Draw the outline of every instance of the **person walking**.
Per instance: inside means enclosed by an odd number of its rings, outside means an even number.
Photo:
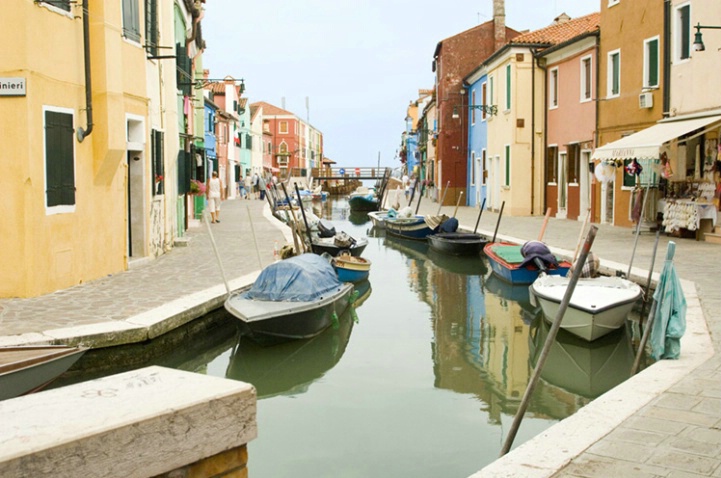
[[[254,173],[252,177],[252,182],[253,198],[256,199],[260,199],[259,178],[258,174]]]
[[[249,172],[248,171],[244,179],[244,184],[246,192],[245,199],[250,199],[252,190],[252,179]]]
[[[206,190],[206,194],[208,202],[208,205],[211,216],[211,223],[219,223],[219,216],[222,190],[222,186],[217,171],[213,171],[212,176],[208,183]]]

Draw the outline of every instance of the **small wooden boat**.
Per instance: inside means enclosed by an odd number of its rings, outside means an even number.
[[[522,246],[516,244],[501,242],[493,242],[484,246],[483,250],[489,261],[492,271],[501,278],[512,284],[531,284],[537,279],[541,271],[535,263],[530,263],[526,264],[527,259],[521,252]],[[558,265],[552,265],[548,266],[547,273],[550,275],[558,275],[565,276],[572,264],[567,261],[558,261]]]
[[[435,250],[441,253],[460,256],[479,255],[485,245],[489,242],[488,238],[480,234],[474,233],[451,232],[447,233],[438,233],[430,235],[427,238],[431,249]]]
[[[380,230],[385,230],[385,220],[388,216],[388,211],[373,211],[367,213],[367,217],[371,220],[373,227]]]
[[[351,211],[375,211],[379,209],[379,200],[374,191],[373,191],[366,187],[361,186],[349,195],[348,202]]]
[[[384,220],[386,232],[391,235],[407,239],[425,241],[429,235],[434,234],[438,231],[438,226],[448,218],[444,215],[438,216],[425,216],[418,215],[409,218],[403,217],[388,217]]]
[[[343,313],[349,305],[353,284],[340,282],[336,273],[330,263],[319,255],[307,253],[271,264],[262,271],[253,285],[240,289],[229,296],[225,302],[225,309],[240,320],[247,328],[253,338],[260,341],[273,341],[309,338],[318,335],[332,323],[334,319]]]
[[[345,252],[335,257],[331,260],[331,264],[336,271],[341,282],[349,282],[356,283],[367,279],[370,273],[371,261],[361,257],[355,257],[346,252]]]
[[[6,346],[0,347],[0,400],[16,397],[42,389],[70,368],[89,349],[82,347],[76,347],[61,345],[39,345],[37,346]]]
[[[642,294],[642,289],[638,284],[619,277],[598,277],[594,278],[579,278],[561,323],[561,328],[587,341],[592,341],[624,326],[628,314]],[[547,320],[552,322],[555,318],[570,281],[568,277],[552,276],[542,274],[531,286],[531,292],[541,307]]]
[[[343,236],[343,240],[337,240],[338,235],[331,237],[321,237],[316,234],[313,238],[311,246],[313,253],[320,255],[327,252],[330,256],[335,257],[347,250],[353,257],[359,257],[365,249],[368,244],[367,238],[356,239],[352,238],[353,240],[349,242],[345,241],[345,236]]]

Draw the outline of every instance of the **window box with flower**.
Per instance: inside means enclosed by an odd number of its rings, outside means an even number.
[[[164,194],[164,179],[162,175],[155,175],[154,190],[155,195],[160,195]]]

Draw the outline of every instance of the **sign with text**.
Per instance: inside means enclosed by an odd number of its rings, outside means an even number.
[[[18,77],[0,77],[0,96],[26,96],[26,79]]]

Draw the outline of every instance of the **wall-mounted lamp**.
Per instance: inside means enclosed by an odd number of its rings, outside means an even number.
[[[703,42],[702,36],[701,29],[721,29],[721,26],[703,26],[699,23],[695,26],[696,30],[696,34],[695,32],[693,47],[695,51],[705,51],[705,46]]]
[[[466,108],[473,109],[477,109],[482,111],[488,115],[496,115],[498,110],[497,105],[468,105],[464,106],[460,106]],[[454,106],[452,116],[453,119],[458,119],[460,116],[458,109],[458,106]]]

